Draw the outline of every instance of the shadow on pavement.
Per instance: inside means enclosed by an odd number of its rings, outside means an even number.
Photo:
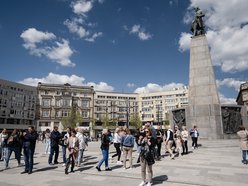
[[[152,181],[153,181],[153,185],[162,184],[163,182],[168,180],[168,176],[166,175],[162,175],[154,177]]]
[[[80,172],[93,168],[95,166],[89,166],[87,167],[83,167],[79,168],[76,170],[74,171],[77,172],[79,171]]]
[[[110,168],[113,169],[111,170],[122,168],[124,166],[122,165],[116,165]]]
[[[95,164],[99,162],[97,161],[93,161],[95,162],[88,162],[83,164],[84,166],[89,165]]]
[[[33,171],[33,173],[37,172],[41,172],[49,170],[52,170],[58,168],[58,166],[54,166],[52,167],[47,167],[39,169]]]
[[[85,161],[88,161],[93,159],[97,159],[97,157],[88,157],[90,158],[85,158]]]

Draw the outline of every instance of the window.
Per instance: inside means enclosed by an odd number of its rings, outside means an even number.
[[[50,111],[48,110],[43,110],[42,113],[42,117],[49,117],[50,115]]]
[[[62,112],[62,117],[68,117],[70,113],[68,112],[70,111],[65,110],[63,111]]]
[[[82,100],[82,107],[84,108],[88,108],[89,106],[89,101],[87,100]]]
[[[50,99],[43,99],[42,102],[42,106],[49,107],[50,105]]]
[[[60,107],[61,105],[61,100],[56,100],[56,103],[55,103],[57,107]]]
[[[82,117],[84,118],[88,118],[89,116],[89,112],[87,111],[82,111]]]
[[[63,106],[66,106],[67,107],[71,106],[71,100],[67,99],[64,99],[63,102]]]
[[[61,111],[56,111],[55,114],[56,117],[61,117]]]

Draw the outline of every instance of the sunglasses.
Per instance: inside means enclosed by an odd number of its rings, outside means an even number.
[[[150,131],[145,131],[147,133]]]

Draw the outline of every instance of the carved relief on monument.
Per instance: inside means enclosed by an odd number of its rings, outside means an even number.
[[[174,110],[172,111],[173,117],[173,125],[175,126],[177,125],[181,131],[182,127],[182,126],[186,126],[185,111],[185,109],[176,109],[178,110]]]
[[[222,113],[223,131],[226,134],[235,134],[238,130],[239,127],[242,123],[241,108],[239,107],[226,106],[222,106],[221,109]]]

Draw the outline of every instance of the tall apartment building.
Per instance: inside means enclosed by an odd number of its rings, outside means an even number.
[[[139,113],[138,106],[138,94],[132,93],[125,93],[109,92],[105,92],[97,91],[95,92],[94,101],[94,112],[95,124],[94,128],[96,133],[100,133],[100,132],[107,121],[110,126],[123,126],[127,124],[128,123],[129,124],[131,116],[136,113],[137,114]]]
[[[174,88],[174,90],[168,91],[159,92],[151,93],[143,93],[139,94],[139,100],[140,118],[141,116],[143,122],[151,122],[155,125],[159,124],[163,124],[164,122],[169,120],[169,111],[177,108],[186,107],[188,104],[188,89],[187,87],[184,87],[180,88]]]
[[[186,107],[188,104],[188,87],[181,87],[183,88],[178,88],[171,91],[158,92],[154,93],[142,93],[138,94],[132,93],[126,93],[104,92],[96,91],[94,99],[94,111],[95,125],[94,127],[98,134],[104,124],[104,120],[108,119],[112,126],[123,126],[130,122],[131,116],[134,114],[138,114],[142,122],[142,123],[149,122],[153,123],[155,125],[159,124],[163,124],[167,120],[169,120],[169,110],[171,110],[182,107]]]
[[[236,101],[238,105],[243,105],[247,108],[246,109],[248,115],[248,81],[240,85],[240,90],[237,98]]]
[[[0,80],[0,129],[6,128],[7,129],[25,129],[30,125],[36,126],[35,125],[35,121],[36,99],[36,87],[29,86],[17,83],[4,80]]]
[[[37,91],[38,95],[37,116],[37,122],[38,130],[44,131],[47,128],[52,129],[55,125],[58,126],[60,130],[64,130],[63,129],[61,121],[63,117],[68,117],[71,111],[72,106],[76,106],[77,111],[79,112],[81,116],[83,121],[79,123],[79,127],[81,127],[88,131],[91,129],[93,116],[93,105],[94,91],[93,87],[87,86],[75,86],[68,84],[48,84],[38,83]]]

